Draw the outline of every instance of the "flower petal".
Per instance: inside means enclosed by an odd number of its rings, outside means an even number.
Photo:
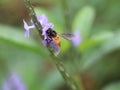
[[[25,37],[29,37],[30,33],[29,29],[28,31],[27,29],[25,32]]]
[[[46,15],[45,14],[41,14],[43,15],[37,16],[38,21],[40,22],[43,27],[46,26],[47,22],[48,24],[48,19]]]
[[[3,89],[4,90],[14,90],[12,89],[17,90],[26,90],[26,88],[21,80],[17,75],[13,74],[11,75],[10,75],[9,79],[4,82],[2,87]]]
[[[34,25],[28,26],[28,25],[25,20],[23,20],[25,31],[25,37],[29,37],[30,33],[30,29],[35,28],[35,26]]]
[[[47,41],[45,40],[43,40],[42,43],[44,46],[47,46]]]
[[[75,37],[73,38],[72,42],[74,46],[79,46],[82,40],[81,36],[80,35],[80,31],[78,30],[77,29],[74,33]]]
[[[4,82],[2,86],[2,90],[10,90],[10,88],[7,82]]]
[[[23,19],[24,26],[25,30],[29,30],[29,27],[25,20]]]
[[[16,88],[16,90],[25,90],[25,87],[23,83],[19,77],[17,75],[13,74],[12,74],[9,79],[9,83],[11,83],[11,86],[14,88]]]

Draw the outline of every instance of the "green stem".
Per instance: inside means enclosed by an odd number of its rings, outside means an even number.
[[[54,59],[58,70],[67,84],[72,90],[79,90],[79,88],[76,83],[71,76],[65,69],[63,63],[62,63],[60,58],[58,58],[53,55],[52,54],[52,59]]]
[[[51,58],[56,61],[55,62],[56,65],[58,70],[67,84],[69,85],[67,86],[70,86],[72,90],[79,90],[77,85],[70,75],[67,73],[60,59],[54,55],[50,48],[48,46],[48,50],[49,50],[51,54]],[[27,8],[29,15],[30,15],[33,22],[41,37],[42,38],[43,38],[42,33],[41,35],[42,29],[42,27],[40,23],[37,19],[36,14],[34,10],[30,1],[31,0],[24,0],[26,8]]]

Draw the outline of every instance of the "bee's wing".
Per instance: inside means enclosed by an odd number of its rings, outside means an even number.
[[[54,42],[53,41],[53,45],[52,48],[55,56],[57,56],[59,54],[60,50],[60,46]]]
[[[59,34],[59,35],[68,40],[73,40],[75,36],[72,34]]]

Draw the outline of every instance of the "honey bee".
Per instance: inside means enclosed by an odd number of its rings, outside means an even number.
[[[56,56],[59,54],[60,50],[61,42],[59,38],[59,36],[60,36],[68,40],[72,40],[74,37],[74,35],[70,34],[62,34],[58,33],[50,28],[46,31],[47,36],[49,37],[47,41],[47,42],[49,46],[52,41],[52,46],[54,53],[55,57]]]

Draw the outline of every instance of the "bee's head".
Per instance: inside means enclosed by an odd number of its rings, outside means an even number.
[[[57,34],[54,30],[53,31],[50,27],[46,32],[48,36],[52,38],[57,36]]]

